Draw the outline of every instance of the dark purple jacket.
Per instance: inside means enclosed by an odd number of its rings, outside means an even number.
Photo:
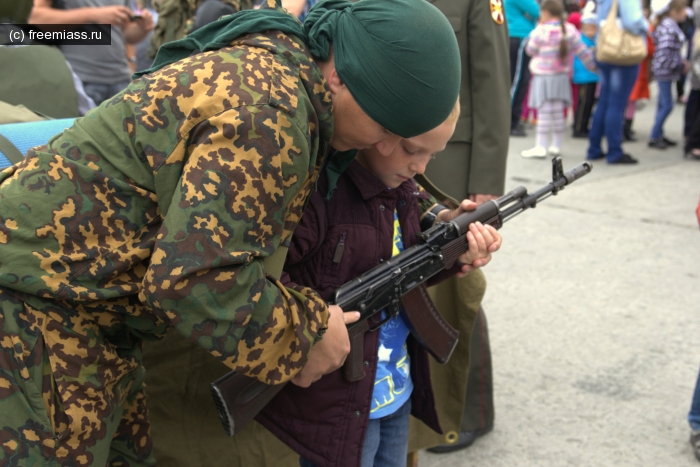
[[[392,256],[393,212],[397,209],[405,249],[417,243],[416,235],[419,231],[419,199],[427,199],[428,195],[418,189],[413,179],[390,191],[372,174],[355,161],[338,180],[338,185],[330,200],[324,201],[328,182],[323,174],[319,180],[318,190],[312,193],[300,223],[295,229],[282,280],[312,287],[327,301],[335,289]],[[307,389],[289,383],[256,418],[264,426],[303,457],[321,467],[355,467],[360,465],[363,442],[368,421],[377,362],[378,332],[367,332],[364,341],[364,360],[366,375],[360,382],[348,383],[340,370],[327,375]],[[408,344],[414,388],[412,396],[412,414],[436,431],[442,433],[434,406],[427,352],[409,335]],[[440,274],[436,282],[454,273],[454,269]],[[336,254],[341,241],[344,245],[342,257]]]

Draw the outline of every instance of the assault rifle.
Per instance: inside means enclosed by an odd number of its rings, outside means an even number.
[[[335,292],[331,303],[339,306],[345,311],[360,311],[359,320],[347,326],[351,344],[351,351],[346,360],[344,370],[347,381],[356,381],[364,377],[362,344],[365,332],[375,330],[395,314],[400,313],[415,338],[442,364],[448,360],[457,343],[459,333],[443,319],[428,296],[424,283],[442,270],[451,268],[459,256],[468,250],[466,235],[470,224],[479,221],[499,229],[503,223],[550,196],[555,195],[567,185],[590,172],[593,166],[587,161],[566,172],[563,171],[561,157],[552,158],[553,181],[530,195],[522,185],[497,200],[485,202],[474,210],[462,214],[449,222],[440,222],[420,234],[418,243],[340,287]],[[230,372],[211,384],[211,391],[225,431],[233,437],[287,384],[270,385],[238,373]],[[379,321],[382,310],[386,310],[385,318]]]

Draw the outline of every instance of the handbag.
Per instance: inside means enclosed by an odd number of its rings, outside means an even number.
[[[613,0],[612,4],[605,23],[600,29],[597,40],[596,47],[596,58],[599,62],[617,65],[635,65],[640,63],[647,55],[647,46],[646,37],[632,34],[617,25],[617,14],[618,0]]]

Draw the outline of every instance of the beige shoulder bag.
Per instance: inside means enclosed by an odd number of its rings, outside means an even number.
[[[634,35],[619,27],[617,23],[618,0],[613,0],[612,4],[605,23],[600,29],[596,44],[596,58],[599,62],[617,65],[635,65],[641,62],[647,55],[647,46],[646,37]]]

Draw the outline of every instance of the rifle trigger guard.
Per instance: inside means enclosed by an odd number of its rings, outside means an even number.
[[[368,331],[372,332],[378,330],[381,326],[387,322],[395,316],[400,312],[400,300],[395,298],[389,306],[391,310],[380,322],[370,327]]]

